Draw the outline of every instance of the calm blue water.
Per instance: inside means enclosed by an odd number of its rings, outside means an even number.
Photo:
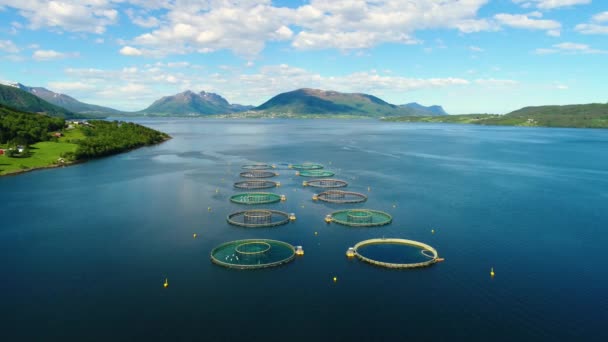
[[[210,341],[243,339],[256,340],[404,340],[601,341],[608,337],[608,274],[606,248],[608,241],[608,130],[482,127],[458,125],[390,124],[367,121],[226,121],[173,119],[139,121],[175,137],[163,144],[71,167],[0,178],[0,285],[0,337],[3,341],[100,340]],[[228,202],[242,164],[257,162],[294,163],[306,161],[319,162],[350,183],[348,190],[368,193],[369,201],[353,207],[383,210],[394,216],[391,226],[357,229],[322,222],[325,215],[344,206],[311,202],[314,188],[301,188],[302,178],[280,169],[278,193],[287,195],[287,201],[267,207],[297,214],[297,221],[281,227],[255,230],[228,226],[225,215],[242,207]],[[344,257],[347,248],[362,240],[380,236],[413,239],[433,245],[447,261],[426,269],[405,271],[381,269]],[[222,268],[209,262],[210,249],[228,240],[265,237],[304,246],[305,256],[279,268],[255,271],[239,271]],[[492,266],[497,274],[492,280],[488,273]],[[167,276],[170,288],[161,286]]]

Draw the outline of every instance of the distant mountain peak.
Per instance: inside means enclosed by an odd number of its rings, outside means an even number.
[[[165,96],[157,100],[141,112],[145,114],[180,115],[201,115],[224,114],[243,111],[252,108],[251,106],[243,106],[235,104],[231,104],[224,98],[221,95],[203,90],[198,93],[196,93],[191,90],[182,91],[184,92],[169,96]]]
[[[420,104],[416,102],[412,102],[404,105],[401,105],[401,107],[410,108],[410,109],[418,111],[420,116],[431,115],[447,115],[447,113],[442,107],[442,106],[437,105],[425,106]]]

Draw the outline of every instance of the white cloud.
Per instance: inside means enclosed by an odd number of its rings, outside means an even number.
[[[532,6],[536,6],[537,8],[545,10],[569,6],[588,4],[592,2],[591,0],[513,0],[514,3],[521,4],[523,8],[528,8]]]
[[[596,14],[592,18],[592,20],[598,22],[608,22],[608,11],[607,11]]]
[[[475,46],[469,46],[469,50],[473,51],[474,52],[483,52],[484,50],[485,49]]]
[[[10,53],[17,53],[21,50],[15,45],[15,43],[9,40],[0,40],[0,51],[2,51]]]
[[[160,20],[153,16],[149,16],[145,17],[146,13],[145,11],[136,12],[135,10],[130,8],[130,9],[125,10],[125,12],[132,23],[138,26],[145,28],[149,28],[158,27],[160,24]]]
[[[465,33],[498,29],[494,22],[477,18],[477,11],[489,0],[445,0],[432,2],[425,0],[411,0],[405,3],[399,0],[353,0],[345,1],[311,0],[308,4],[295,8],[277,7],[269,0],[217,1],[194,2],[177,0],[169,5],[158,3],[154,6],[168,9],[162,20],[154,20],[150,25],[160,25],[157,29],[140,35],[124,43],[160,55],[193,53],[207,53],[222,49],[228,49],[239,55],[249,58],[259,53],[268,41],[289,41],[297,49],[320,49],[335,48],[343,50],[366,49],[382,43],[416,44],[421,42],[413,36],[416,31],[428,29],[455,29]],[[132,10],[126,12],[134,22],[138,14]]]
[[[496,14],[494,17],[497,21],[503,25],[515,28],[534,30],[546,30],[548,35],[555,36],[559,36],[561,27],[561,23],[553,20],[539,19],[532,19],[534,18],[542,18],[542,13],[538,12],[534,12],[526,14],[504,14],[506,13]]]
[[[602,25],[602,23],[608,22],[608,11],[602,12],[593,16],[590,23],[580,24],[576,25],[575,31],[579,32],[583,34],[608,34],[608,25]]]
[[[570,54],[604,54],[608,53],[608,51],[601,50],[592,48],[592,47],[586,44],[567,42],[555,44],[550,48],[540,48],[535,50],[534,53],[541,55],[561,53]]]
[[[95,88],[92,84],[76,81],[74,82],[48,82],[48,88],[56,92],[69,92],[83,90],[90,90]]]
[[[126,46],[122,48],[119,50],[120,54],[128,56],[140,56],[143,54],[142,51],[136,48],[134,48],[130,46]]]
[[[44,61],[62,59],[70,57],[76,57],[80,55],[77,53],[66,53],[60,52],[53,50],[37,50],[33,52],[32,58],[35,60],[40,61]]]
[[[117,22],[118,12],[112,8],[113,4],[111,0],[63,0],[59,1],[31,0],[26,1],[20,0],[0,0],[0,5],[17,9],[19,14],[24,17],[29,21],[29,27],[33,29],[46,28],[53,28],[60,31],[83,32],[87,32],[99,34],[105,32],[107,26]]]
[[[519,83],[518,81],[507,79],[498,79],[490,78],[488,79],[478,79],[474,80],[475,84],[492,87],[510,87],[518,85]]]

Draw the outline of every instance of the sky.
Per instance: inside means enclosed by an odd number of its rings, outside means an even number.
[[[72,96],[81,101],[128,111],[144,109],[158,98],[187,90],[219,93],[231,103],[259,105],[278,93],[306,87],[345,92],[361,92],[374,95],[394,104],[416,102],[426,105],[442,105],[448,113],[506,113],[522,107],[534,105],[608,102],[608,0],[224,0],[0,0],[0,81],[43,87]]]

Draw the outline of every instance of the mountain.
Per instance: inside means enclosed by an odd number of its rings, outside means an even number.
[[[417,113],[413,109],[394,105],[386,102],[377,97],[371,95],[360,93],[342,93],[335,91],[328,91],[316,89],[303,88],[277,95],[253,110],[271,113],[294,115],[309,115],[320,114],[324,115],[331,114],[358,116],[375,117],[406,115],[414,115]]]
[[[124,113],[122,112],[111,108],[85,103],[81,102],[68,95],[57,93],[42,87],[32,87],[24,85],[20,83],[6,83],[6,85],[21,89],[46,101],[57,106],[62,107],[72,112],[86,114],[92,116],[96,116],[119,115]]]
[[[442,107],[443,106],[436,105],[428,106],[424,106],[415,102],[411,102],[413,103],[403,104],[405,105],[400,105],[400,107],[410,108],[419,112],[415,115],[448,115]]]
[[[166,96],[156,101],[147,108],[137,113],[140,114],[167,115],[203,115],[224,114],[243,111],[253,108],[250,106],[244,106],[236,104],[231,104],[220,95],[203,91],[196,93],[189,90],[172,96]]]
[[[0,103],[8,107],[21,111],[37,113],[44,113],[51,116],[60,117],[68,119],[81,117],[81,116],[66,109],[52,104],[28,92],[14,86],[9,86],[0,84]]]

